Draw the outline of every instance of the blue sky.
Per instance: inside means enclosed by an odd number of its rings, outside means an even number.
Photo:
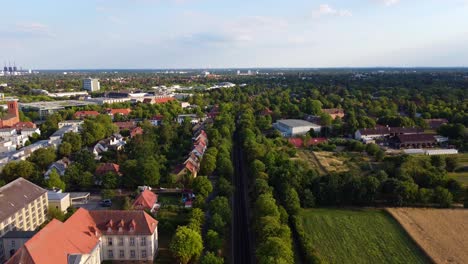
[[[2,12],[2,22],[0,26],[0,63],[11,60],[26,68],[45,69],[101,68],[205,68],[228,67],[328,67],[421,66],[468,66],[468,0],[245,0],[40,0],[8,1],[2,0],[0,4]]]

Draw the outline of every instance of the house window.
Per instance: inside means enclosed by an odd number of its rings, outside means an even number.
[[[146,258],[147,256],[146,250],[142,250],[141,252],[142,258]]]
[[[124,250],[120,250],[119,252],[119,256],[120,258],[124,258]]]
[[[11,242],[11,247],[16,248],[16,242],[17,241],[13,240]]]
[[[135,238],[134,237],[130,237],[130,246],[135,246]]]
[[[146,237],[142,237],[141,240],[141,246],[146,246]]]
[[[135,250],[130,250],[130,256],[131,258],[135,258],[136,257]]]
[[[108,245],[111,246],[113,245],[113,239],[112,238],[108,238]]]
[[[119,246],[123,246],[124,241],[123,237],[119,237],[118,244]]]
[[[111,258],[109,259],[113,258],[113,250],[108,250],[108,258]]]

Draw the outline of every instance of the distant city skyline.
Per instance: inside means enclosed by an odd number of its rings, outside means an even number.
[[[287,1],[271,0],[114,0],[96,0],[74,1],[44,0],[40,1],[11,1],[2,3],[2,22],[0,26],[0,63],[14,62],[24,68],[43,69],[102,69],[231,68],[266,68],[279,67],[310,68],[339,67],[468,67],[468,0],[350,0],[346,1],[330,0],[291,0]]]

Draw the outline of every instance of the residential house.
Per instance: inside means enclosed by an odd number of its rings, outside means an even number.
[[[156,97],[152,98],[145,98],[143,101],[143,103],[150,104],[161,104],[170,102],[176,100],[176,98],[172,97]]]
[[[99,141],[93,148],[93,153],[98,161],[101,157],[100,155],[104,152],[108,151],[111,149],[121,150],[126,143],[122,136],[119,134],[115,134],[110,137],[106,139]]]
[[[31,122],[27,121],[28,122],[20,122],[16,123],[13,127],[18,131],[20,131],[25,128],[35,128],[37,127],[36,124],[35,124]]]
[[[9,258],[14,255],[15,252],[20,248],[31,238],[38,232],[35,231],[9,231],[1,238],[1,242],[3,246],[3,255],[6,259]]]
[[[28,137],[33,136],[33,134],[41,135],[41,132],[39,128],[22,128],[20,132],[20,134],[24,137]]]
[[[138,135],[142,135],[143,133],[143,129],[140,127],[136,127],[130,131],[130,137],[132,138]]]
[[[107,114],[111,116],[113,120],[116,115],[128,116],[131,112],[131,110],[130,108],[127,108],[123,109],[108,109],[106,110]]]
[[[48,207],[47,191],[23,178],[19,178],[11,182],[0,188],[0,237],[3,237],[7,232],[16,230],[23,231],[30,231],[34,230],[42,224],[46,219]],[[5,256],[3,250],[0,250],[0,263],[10,256]],[[4,246],[0,245],[0,248],[5,248]]]
[[[177,121],[180,125],[181,124],[187,120],[188,121],[192,124],[196,124],[203,120],[200,118],[195,114],[182,114],[177,116]]]
[[[8,138],[13,136],[18,134],[17,133],[17,132],[15,128],[1,128],[0,131],[0,137],[4,138]]]
[[[132,206],[134,208],[132,209],[141,210],[148,210],[151,212],[155,212],[157,208],[157,201],[158,195],[151,191],[152,190],[144,189],[135,200]]]
[[[149,120],[150,123],[154,126],[158,126],[162,124],[164,116],[162,115],[156,115],[150,119]]]
[[[77,119],[84,119],[90,117],[97,117],[99,114],[99,112],[95,111],[77,111],[76,113],[75,111],[74,117]]]
[[[129,130],[130,131],[135,128],[137,124],[136,123],[135,121],[128,121],[124,122],[114,122],[113,124],[118,127],[119,131],[125,130]]]
[[[121,175],[120,171],[120,167],[118,164],[112,163],[104,163],[97,166],[95,173],[98,176],[106,175],[105,174],[110,172],[114,173],[118,175]]]
[[[105,260],[116,261],[134,261],[140,263],[152,263],[158,249],[158,221],[154,219],[143,210],[128,211],[106,210],[89,211],[81,207],[66,222],[61,222],[55,219],[24,244],[6,264],[24,263],[39,264],[63,264],[76,263],[97,264]]]
[[[68,126],[64,126],[52,134],[49,138],[49,143],[54,146],[57,147],[62,143],[63,136],[67,133],[71,132],[76,133],[80,132],[79,131],[79,127],[78,126],[74,126],[70,125]]]
[[[45,173],[44,175],[44,179],[49,179],[49,176],[52,172],[54,169],[60,176],[64,176],[66,170],[71,163],[71,162],[69,159],[65,158],[62,159],[57,161],[49,165],[48,169]]]

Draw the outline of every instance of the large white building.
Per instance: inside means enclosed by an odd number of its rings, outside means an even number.
[[[286,119],[282,120],[278,120],[275,124],[274,122],[273,127],[280,131],[282,135],[288,137],[300,135],[304,135],[312,129],[318,134],[321,130],[321,126],[304,120],[294,119]]]
[[[98,79],[86,78],[87,79],[83,79],[83,89],[92,92],[99,91],[100,89],[100,84]]]
[[[45,221],[48,207],[47,191],[44,189],[22,178],[19,178],[11,182],[0,188],[0,237],[3,237],[7,232],[16,230],[21,231],[33,231]],[[3,256],[4,249],[3,245],[0,241],[0,262],[11,256]]]
[[[111,210],[103,210],[89,211],[81,207],[65,223],[54,219],[18,250],[12,258],[8,260],[7,264],[27,263],[34,264],[67,264],[71,263],[88,264],[97,264],[105,260],[112,261],[123,261],[127,263],[152,263],[158,249],[158,221],[142,210],[125,211]]]

